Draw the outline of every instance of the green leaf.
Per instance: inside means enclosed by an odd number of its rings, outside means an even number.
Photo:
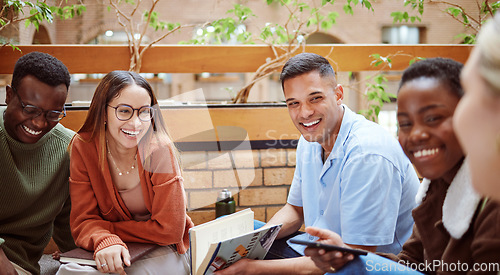
[[[400,20],[401,16],[401,12],[392,12],[391,11],[390,16],[393,17],[393,23],[395,23],[400,22],[401,18]]]
[[[338,17],[339,17],[339,13],[334,11],[335,12],[330,12],[327,14],[327,18],[330,20],[331,24],[335,24]]]
[[[327,29],[331,28],[332,25],[331,22],[326,21],[322,21],[321,24],[321,28],[324,30],[329,30]]]
[[[419,0],[418,9],[419,14],[422,15],[423,15],[424,9],[424,0]]]
[[[416,58],[411,59],[409,63],[410,66],[416,62],[422,60],[426,59],[422,57],[414,57]]]
[[[15,45],[11,44],[10,45],[13,50],[13,51],[17,51],[16,50],[20,52],[21,52],[21,49]]]
[[[458,8],[454,7],[450,7],[445,10],[448,11],[452,16],[456,17],[461,14],[462,10]]]
[[[462,13],[461,13],[464,24],[468,24],[469,22],[469,20],[467,16],[463,11]]]
[[[345,4],[343,7],[344,12],[347,14],[349,14],[353,15],[353,10],[351,6],[349,4]]]
[[[393,16],[393,23],[404,22],[409,22],[407,21],[411,18],[410,17],[408,13],[409,12],[393,12],[390,14],[392,18]]]
[[[314,25],[316,25],[318,23],[317,18],[313,17],[309,19],[307,23],[307,26]]]
[[[362,2],[362,6],[363,5],[368,9],[373,11],[373,8],[371,3],[367,0],[363,0]]]
[[[475,44],[476,42],[476,35],[474,34],[467,34],[463,33],[456,36],[454,37],[457,39],[461,39],[463,44]]]

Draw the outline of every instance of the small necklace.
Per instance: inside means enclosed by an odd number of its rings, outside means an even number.
[[[119,176],[123,176],[121,175],[125,174],[129,175],[131,171],[135,168],[135,164],[137,155],[137,152],[134,157],[134,161],[130,169],[124,173],[122,173],[116,164],[112,155],[109,148],[108,140],[106,140],[107,147],[107,151],[110,156],[110,158],[117,171]]]

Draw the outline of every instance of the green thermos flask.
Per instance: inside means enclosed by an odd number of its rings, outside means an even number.
[[[236,208],[235,200],[232,196],[231,192],[227,189],[224,189],[219,193],[215,207],[216,217],[217,218],[224,215],[228,215],[234,213]]]

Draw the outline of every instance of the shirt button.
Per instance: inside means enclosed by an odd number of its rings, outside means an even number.
[[[324,213],[324,211],[322,209],[320,212],[320,215],[323,215]]]
[[[312,240],[310,241],[314,240],[314,237],[313,236],[309,236],[309,240]]]

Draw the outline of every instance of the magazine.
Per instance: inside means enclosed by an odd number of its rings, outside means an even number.
[[[253,230],[254,213],[249,208],[235,213],[195,227],[190,229],[191,275],[211,274],[217,270],[224,269],[232,264],[242,258],[259,259],[263,259],[274,241],[282,225],[277,225]]]

